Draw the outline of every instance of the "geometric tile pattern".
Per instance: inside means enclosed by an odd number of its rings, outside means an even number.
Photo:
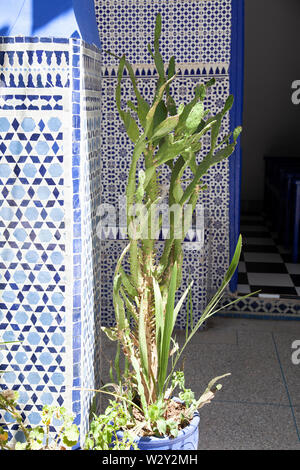
[[[221,315],[245,318],[254,318],[288,320],[300,320],[299,282],[300,266],[296,263],[292,263],[291,253],[278,242],[277,233],[271,231],[270,225],[263,215],[252,215],[246,214],[241,216],[241,231],[244,237],[244,244],[239,265],[238,290],[237,294],[224,297],[222,303],[223,307],[233,300],[238,300],[235,304],[223,309]],[[262,292],[246,299],[241,299],[241,296],[258,290]]]
[[[95,0],[96,17],[104,51],[109,49],[120,57],[124,52],[132,65],[142,94],[148,102],[152,102],[157,74],[147,50],[147,43],[152,42],[156,13],[162,12],[161,50],[165,61],[175,54],[178,76],[171,86],[176,103],[191,101],[196,84],[207,82],[211,77],[216,77],[216,83],[209,91],[205,106],[213,115],[220,110],[229,94],[229,74],[231,31],[231,0],[219,0],[212,2],[184,2],[160,0],[148,1],[121,0],[111,1]],[[208,246],[204,257],[195,250],[191,250],[185,260],[183,279],[187,280],[192,269],[194,282],[193,297],[195,317],[199,316],[207,299],[207,284],[212,292],[220,285],[229,263],[229,168],[228,161],[224,161],[211,169],[205,179],[209,190],[202,193],[200,201],[204,207],[207,218],[211,222],[207,240]],[[115,89],[117,82],[117,61],[107,54],[103,54],[102,104],[101,188],[102,202],[117,205],[119,196],[124,195],[133,146],[129,140],[118,114],[115,104]],[[102,321],[106,324],[113,324],[114,314],[112,304],[112,279],[117,257],[124,243],[110,240],[102,243],[101,293]],[[134,99],[134,94],[128,77],[123,77],[123,100]],[[229,133],[229,118],[222,121],[221,138]],[[207,152],[211,141],[207,138],[204,143],[199,159]],[[169,180],[168,169],[161,174],[162,185]],[[177,318],[177,327],[184,327],[185,320],[184,315]],[[211,260],[208,264],[208,252]],[[208,265],[211,269],[208,274]]]
[[[162,54],[165,61],[175,54],[178,63],[205,63],[209,64],[222,63],[229,63],[230,59],[231,25],[231,0],[198,1],[188,0],[184,1],[172,0],[95,0],[95,11],[101,37],[105,42],[105,47],[118,55],[125,53],[129,61],[136,64],[148,64],[152,62],[147,50],[147,44],[152,41],[156,14],[160,12],[163,18],[161,42],[162,42]],[[117,60],[103,54],[103,65],[117,65]]]
[[[95,306],[99,304],[98,248],[92,231],[97,222],[95,208],[98,203],[100,179],[99,128],[100,124],[99,93],[101,76],[99,50],[78,39],[19,38],[0,38],[0,105],[1,109],[0,124],[0,338],[5,341],[18,340],[22,341],[0,351],[0,364],[5,373],[1,375],[1,386],[19,390],[21,409],[29,424],[39,424],[39,412],[44,404],[59,404],[73,410],[83,433],[86,427],[88,399],[73,387],[95,388],[94,359],[93,355],[96,323],[94,319]],[[0,411],[0,422],[9,420],[9,416],[2,416]],[[90,99],[93,108],[90,112]]]
[[[300,295],[300,265],[296,263],[292,263],[292,256],[290,251],[280,244],[277,233],[273,232],[266,220],[262,215],[245,216],[241,217],[241,232],[244,238],[244,245],[239,270],[238,293],[245,293],[254,292],[259,289],[262,292],[258,295],[275,296],[281,298],[293,296],[296,297]]]

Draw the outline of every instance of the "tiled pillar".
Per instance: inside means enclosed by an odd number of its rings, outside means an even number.
[[[20,405],[29,424],[36,425],[40,419],[39,412],[44,404],[61,405],[75,412],[77,424],[81,426],[81,440],[86,430],[91,394],[77,389],[97,387],[95,374],[97,333],[99,316],[99,245],[96,235],[96,214],[100,196],[100,51],[79,39],[29,37],[19,36],[0,39],[0,291],[0,340],[22,340],[0,351],[0,368],[6,372],[1,376],[0,386],[16,389],[20,392]],[[0,414],[0,423],[9,418]]]

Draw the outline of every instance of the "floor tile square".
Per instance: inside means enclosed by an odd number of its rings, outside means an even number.
[[[251,252],[247,252],[245,253],[244,254],[244,258],[246,262],[268,263],[282,263],[283,261],[282,256],[277,253],[263,253]]]
[[[284,263],[266,263],[246,262],[245,265],[245,271],[242,272],[255,273],[280,273],[284,274],[288,273],[287,268],[286,268]]]
[[[292,263],[286,263],[285,266],[286,264],[287,271],[291,274],[299,274],[300,276],[300,264]]]
[[[255,286],[253,285],[262,286],[268,286],[289,287],[293,287],[294,285],[293,283],[290,275],[286,274],[266,273],[268,274],[262,273],[248,273],[248,278],[250,285]]]
[[[275,243],[273,239],[269,237],[248,237],[248,236],[244,238],[244,243],[247,245],[259,245],[257,246],[266,245],[275,245]]]
[[[247,294],[251,293],[251,290],[249,285],[245,284],[238,284],[237,287],[237,292],[240,294]]]
[[[300,287],[300,274],[292,274],[290,275],[295,286]]]
[[[265,254],[266,253],[273,253],[278,254],[278,251],[276,245],[258,245],[245,244],[243,247],[244,252],[261,253]]]
[[[204,406],[201,410],[201,417],[198,450],[300,450],[300,444],[290,408],[266,405],[251,405],[247,403],[228,403],[220,401],[217,397],[208,406]]]
[[[246,266],[244,261],[240,261],[239,264],[239,268],[238,266],[239,273],[245,273],[246,271]]]
[[[297,296],[297,292],[295,287],[280,286],[276,286],[270,285],[272,286],[256,285],[251,285],[251,292],[257,292],[259,289],[260,293],[270,294],[274,294],[276,296]]]
[[[261,230],[246,230],[241,227],[241,233],[244,239],[262,239],[260,238],[266,239],[270,239],[272,242],[272,238],[270,236],[269,232],[266,229],[265,231]]]
[[[248,232],[251,234],[251,233],[260,232],[264,232],[269,233],[268,229],[263,225],[249,225],[246,223],[240,225],[240,231],[242,234],[242,235]]]
[[[239,272],[238,275],[238,283],[241,284],[248,284],[248,280],[247,273]]]

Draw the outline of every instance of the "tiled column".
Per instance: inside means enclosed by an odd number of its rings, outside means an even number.
[[[0,366],[5,372],[1,377],[0,387],[17,389],[20,393],[20,404],[29,425],[37,425],[40,420],[39,412],[44,404],[61,405],[75,412],[77,424],[81,426],[81,440],[86,430],[91,394],[77,389],[97,387],[95,375],[97,333],[99,314],[99,246],[96,234],[96,214],[100,196],[100,54],[98,49],[78,39],[24,37],[19,36],[0,39],[0,258],[0,340],[22,340],[0,351]],[[0,414],[0,423],[10,418]]]

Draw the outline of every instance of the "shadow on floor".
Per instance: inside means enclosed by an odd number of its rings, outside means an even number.
[[[199,449],[250,450],[300,449],[300,364],[296,365],[292,364],[292,343],[296,340],[300,340],[300,322],[292,321],[251,320],[224,318],[215,318],[211,321],[210,328],[195,335],[185,353],[185,364],[186,386],[191,387],[197,396],[202,393],[211,379],[228,372],[233,375],[223,380],[223,387],[211,404],[205,406],[201,411]],[[112,359],[114,355],[114,344],[103,337],[102,348],[106,357]],[[109,381],[108,366],[103,357],[101,374],[104,382]],[[184,339],[184,332],[178,331],[177,337],[180,344]]]

